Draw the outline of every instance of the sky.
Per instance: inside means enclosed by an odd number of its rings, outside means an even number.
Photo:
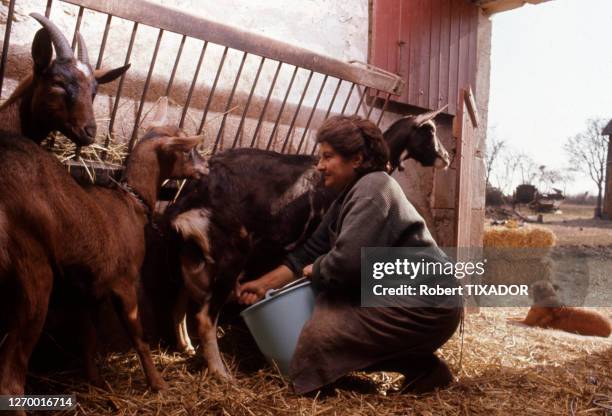
[[[607,119],[612,119],[612,0],[553,0],[534,6],[530,5],[511,11],[493,15],[489,125],[498,139],[504,140],[514,148],[529,153],[536,163],[561,170],[567,167],[567,157],[563,149],[563,143],[570,137],[584,130],[587,119],[601,117]],[[596,192],[596,185],[583,174],[577,174],[575,181],[567,186],[568,193]]]

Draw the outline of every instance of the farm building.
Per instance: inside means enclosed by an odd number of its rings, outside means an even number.
[[[487,114],[491,25],[488,15],[521,6],[525,1],[504,0],[488,1],[445,0],[428,1],[388,0],[351,2],[293,3],[290,7],[273,0],[255,4],[236,1],[219,3],[177,0],[150,3],[110,1],[55,1],[20,0],[3,7],[4,27],[11,29],[4,53],[2,97],[8,97],[20,76],[31,68],[29,49],[37,23],[27,15],[34,10],[48,15],[67,33],[82,32],[96,67],[114,67],[130,61],[133,65],[120,84],[102,88],[95,104],[102,128],[112,133],[99,141],[132,143],[151,105],[162,95],[169,95],[176,120],[190,132],[205,132],[207,152],[238,146],[254,146],[288,152],[314,152],[314,132],[328,114],[357,113],[377,121],[383,130],[400,116],[447,106],[436,120],[441,141],[454,156],[449,170],[424,169],[409,159],[407,169],[394,175],[424,218],[441,246],[480,246],[484,213],[484,187],[483,160]]]
[[[602,213],[603,217],[608,219],[612,219],[612,177],[611,173],[612,167],[612,144],[609,143],[607,153],[607,160],[605,172],[604,199]],[[612,119],[605,127],[602,133],[604,136],[608,136],[608,141],[612,135]]]
[[[375,122],[384,131],[401,117],[442,109],[435,121],[438,136],[451,155],[451,166],[445,170],[423,167],[411,160],[393,175],[424,218],[440,246],[482,247],[484,234],[484,165],[489,89],[492,14],[548,0],[380,0],[248,1],[176,0],[154,1],[134,0],[14,0],[2,2],[0,13],[5,34],[0,73],[0,95],[4,101],[31,67],[32,36],[41,26],[28,16],[32,11],[49,16],[76,46],[78,30],[87,41],[92,67],[114,68],[131,62],[131,69],[117,82],[100,86],[95,105],[101,154],[68,145],[61,158],[93,158],[118,168],[152,117],[159,96],[169,96],[171,119],[189,134],[204,134],[203,153],[209,154],[236,147],[255,147],[287,153],[316,153],[316,129],[332,114],[358,114]],[[458,332],[438,351],[438,356],[449,363],[460,382],[425,396],[407,394],[385,395],[400,390],[397,377],[380,372],[375,389],[357,375],[342,392],[343,387],[311,397],[292,395],[285,379],[264,363],[247,331],[235,324],[214,326],[225,363],[238,382],[219,381],[199,369],[200,363],[160,344],[152,356],[169,388],[156,395],[147,389],[135,354],[112,353],[105,355],[104,378],[110,391],[99,390],[66,371],[41,378],[33,371],[27,385],[37,392],[74,392],[80,401],[76,414],[361,414],[528,414],[592,412],[609,408],[609,367],[611,358],[608,340],[587,340],[578,346],[578,335],[508,325],[508,315],[524,317],[525,309],[514,308],[510,311],[490,308],[484,314],[466,314]],[[124,335],[115,317],[96,327],[105,345]],[[493,236],[497,243],[513,245],[508,233],[529,241],[528,231],[507,229]],[[532,274],[539,261],[511,260]],[[544,236],[547,251],[555,242],[549,231]],[[139,304],[139,312],[145,321],[149,312]],[[73,328],[66,328],[69,337],[74,337]]]

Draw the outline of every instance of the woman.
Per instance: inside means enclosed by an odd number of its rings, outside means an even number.
[[[235,293],[242,304],[252,304],[262,298],[268,289],[280,287],[302,275],[309,277],[318,292],[313,316],[303,328],[292,360],[290,374],[296,393],[301,394],[316,390],[352,371],[363,369],[397,371],[405,375],[413,392],[420,393],[448,385],[452,380],[452,375],[447,365],[433,353],[454,334],[460,320],[462,310],[458,308],[359,307],[361,247],[437,247],[422,218],[406,198],[396,181],[386,173],[388,150],[380,130],[371,121],[356,117],[337,116],[327,120],[319,130],[317,136],[320,158],[317,168],[323,175],[326,187],[334,188],[339,194],[313,235],[301,246],[288,255],[284,264],[259,278],[239,286]]]

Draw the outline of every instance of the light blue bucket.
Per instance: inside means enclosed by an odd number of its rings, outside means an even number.
[[[310,281],[304,277],[276,290],[267,291],[265,298],[241,312],[241,315],[245,321],[260,350],[271,364],[276,363],[283,376],[288,377],[290,363],[298,341],[299,336],[304,325],[310,318],[314,310],[315,294]]]

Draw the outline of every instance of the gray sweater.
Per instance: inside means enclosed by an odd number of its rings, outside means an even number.
[[[361,247],[437,247],[422,218],[408,200],[397,182],[386,173],[378,171],[364,175],[338,197],[323,218],[321,223],[309,239],[287,256],[285,263],[297,275],[301,275],[303,267],[313,263],[313,273],[311,279],[315,288],[329,292],[344,291],[355,294],[360,288]]]

